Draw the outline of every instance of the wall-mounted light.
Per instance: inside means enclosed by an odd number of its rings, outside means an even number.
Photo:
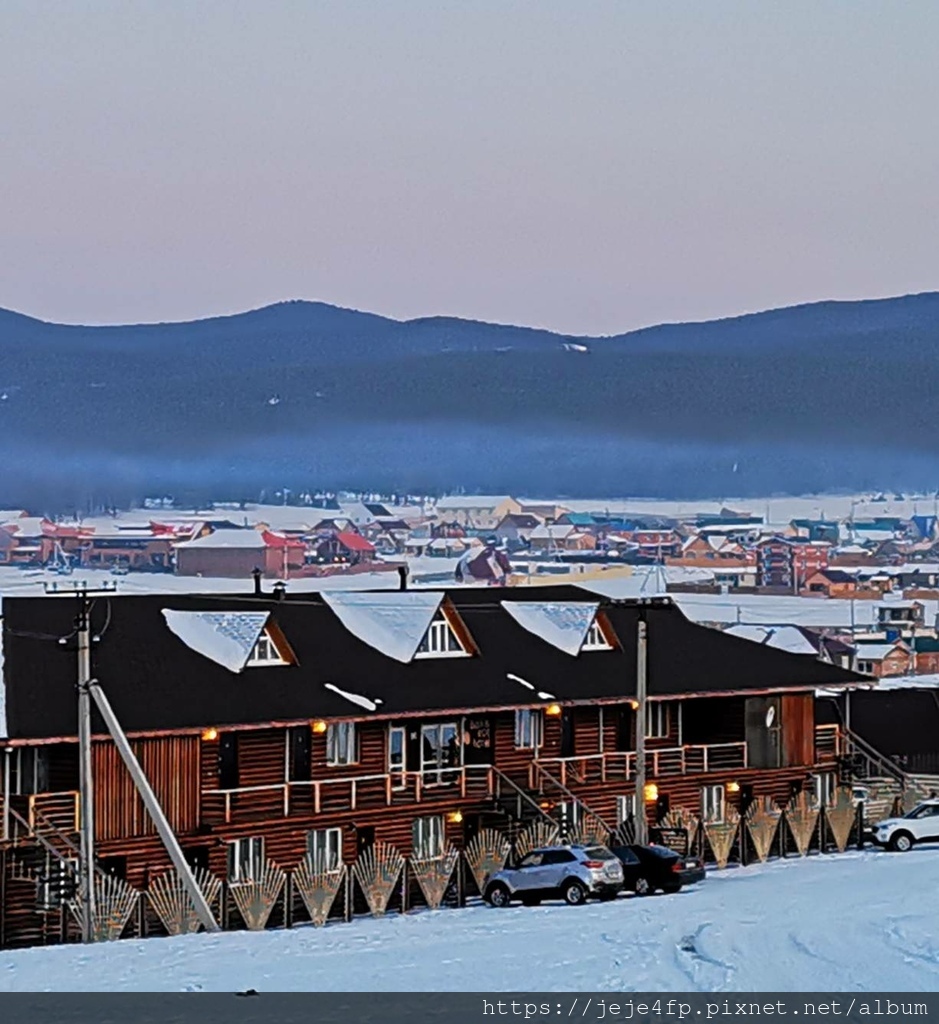
[[[454,824],[460,824],[463,820],[463,816],[461,810],[457,810],[447,814],[447,822]]]
[[[321,720],[317,720],[312,723],[312,731],[317,734],[321,734],[327,732],[327,723]]]
[[[639,702],[635,700],[629,700],[629,705],[632,710],[638,710],[639,706]]]
[[[644,798],[646,802],[653,802],[657,801],[659,793],[658,790],[658,786],[654,783],[647,783],[644,788]]]
[[[218,739],[218,730],[213,727],[203,730],[201,737],[202,741],[211,742]]]
[[[561,706],[555,703],[551,703],[546,709],[546,714],[549,716],[557,716],[561,715],[562,711]]]
[[[726,784],[726,791],[729,793],[738,793],[740,790],[740,783],[736,781],[731,781]]]

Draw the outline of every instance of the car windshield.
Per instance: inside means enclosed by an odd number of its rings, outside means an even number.
[[[650,852],[665,859],[672,859],[678,856],[677,852],[667,847],[655,846],[648,847],[649,851]]]
[[[592,847],[584,850],[585,858],[592,860],[611,860],[616,859],[613,853],[605,847]]]
[[[939,805],[929,804],[921,804],[916,807],[905,815],[904,818],[909,819],[918,819],[933,816],[939,814]]]

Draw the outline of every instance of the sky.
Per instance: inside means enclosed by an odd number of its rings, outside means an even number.
[[[911,0],[683,0],[254,0],[0,0],[0,306],[61,322],[110,323],[187,319],[241,310],[288,298],[314,299],[405,318],[445,314],[588,334],[614,333],[657,322],[705,319],[826,298],[863,298],[939,289],[939,148],[935,104],[939,89],[939,5]]]

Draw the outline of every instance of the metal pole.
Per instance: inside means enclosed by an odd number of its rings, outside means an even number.
[[[6,842],[10,837],[10,815],[9,811],[10,795],[10,765],[12,752],[12,748],[6,747],[4,751],[3,800],[2,837]]]
[[[645,803],[646,768],[646,748],[645,741],[647,706],[647,624],[644,610],[641,610],[638,624],[637,645],[637,671],[636,686],[637,692],[636,751],[636,828],[635,843],[643,845],[647,842],[647,823]]]
[[[79,616],[77,626],[78,678],[78,723],[80,786],[80,893],[83,911],[82,918],[82,940],[87,943],[94,942],[94,922],[96,914],[94,882],[94,804],[92,760],[91,701],[89,690],[91,671],[89,608],[87,593],[82,590],[79,594]]]
[[[219,927],[185,857],[173,831],[133,751],[107,698],[96,680],[90,680],[88,688],[115,742],[117,748],[154,823],[168,853],[192,902],[197,915],[207,932],[219,931]]]

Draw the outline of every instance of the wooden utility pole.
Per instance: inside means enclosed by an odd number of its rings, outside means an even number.
[[[91,730],[91,699],[89,688],[91,668],[90,606],[87,592],[83,589],[78,592],[79,610],[76,626],[78,662],[77,668],[79,761],[80,775],[80,897],[83,911],[81,921],[83,943],[94,941],[94,923],[96,912],[94,878],[94,807]]]
[[[643,845],[647,842],[647,823],[645,805],[646,767],[646,747],[645,742],[647,707],[647,656],[648,628],[645,609],[640,607],[637,631],[637,670],[636,681],[637,701],[636,724],[636,790],[635,794],[636,814],[635,843]]]

